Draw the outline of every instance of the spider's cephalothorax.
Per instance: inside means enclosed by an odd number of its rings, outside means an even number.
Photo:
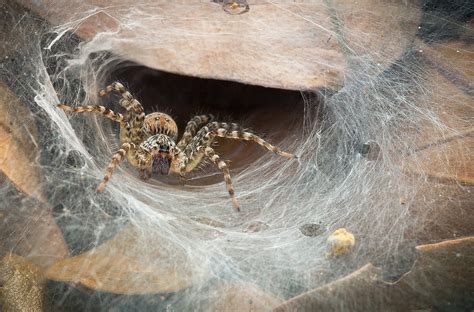
[[[96,112],[120,124],[120,134],[121,148],[112,156],[112,160],[108,166],[103,180],[97,188],[98,193],[103,191],[112,174],[114,167],[126,157],[133,166],[137,167],[143,180],[150,178],[152,173],[165,174],[175,173],[182,177],[197,167],[204,157],[209,158],[223,173],[227,188],[236,210],[240,212],[240,206],[236,198],[227,164],[216,154],[211,146],[215,137],[252,141],[279,155],[291,159],[296,156],[282,151],[251,132],[245,131],[238,124],[213,121],[214,117],[210,115],[202,115],[193,117],[187,124],[182,138],[177,142],[178,136],[178,130],[175,121],[167,114],[156,112],[146,115],[142,106],[120,82],[114,82],[98,93],[103,96],[112,91],[119,92],[122,96],[120,103],[126,110],[125,116],[119,113],[115,113],[103,106],[92,105],[73,108],[62,103],[57,106],[67,112]]]

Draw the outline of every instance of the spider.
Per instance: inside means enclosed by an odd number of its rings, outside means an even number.
[[[228,192],[231,198],[235,209],[240,212],[240,206],[234,191],[228,166],[211,147],[211,142],[217,137],[240,140],[253,141],[271,151],[288,159],[296,158],[293,154],[282,151],[277,147],[272,145],[253,133],[244,130],[239,124],[214,121],[214,116],[210,114],[195,116],[188,122],[183,135],[178,142],[178,128],[174,120],[167,114],[160,112],[145,114],[143,107],[120,82],[114,82],[99,92],[99,96],[104,96],[113,91],[121,94],[120,104],[126,111],[125,116],[99,105],[89,105],[74,108],[63,103],[57,106],[64,111],[77,113],[88,112],[98,113],[120,124],[120,136],[121,148],[114,154],[103,179],[97,188],[96,192],[102,192],[105,188],[116,165],[126,157],[133,166],[138,168],[140,177],[145,180],[151,177],[152,173],[167,175],[171,173],[178,174],[183,181],[186,173],[190,172],[197,167],[204,157],[208,158],[222,171]]]

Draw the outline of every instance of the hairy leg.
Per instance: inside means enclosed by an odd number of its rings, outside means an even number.
[[[120,93],[122,97],[120,101],[121,106],[125,108],[128,112],[127,119],[128,124],[129,122],[130,127],[127,134],[131,141],[137,143],[143,140],[144,135],[142,130],[145,117],[145,113],[143,107],[139,101],[135,99],[129,91],[119,82],[114,82],[99,92],[99,96],[104,96],[113,91]]]
[[[296,157],[295,155],[283,151],[256,135],[248,131],[246,131],[239,125],[235,123],[215,122],[211,122],[200,129],[196,135],[186,147],[185,152],[191,158],[199,146],[210,146],[215,136],[220,137],[241,140],[252,141],[262,146],[278,155],[282,156],[288,159],[292,159]]]
[[[210,122],[214,119],[214,116],[210,114],[206,114],[208,115],[201,115],[195,116],[188,122],[182,137],[180,141],[177,144],[178,147],[182,149],[185,148],[196,134],[199,129]]]
[[[241,126],[235,123],[211,122],[201,128],[184,149],[184,150],[179,158],[183,161],[180,167],[182,173],[192,171],[200,162],[203,154],[208,157],[223,171],[228,191],[232,198],[236,210],[240,211],[240,207],[236,199],[233,188],[228,167],[226,163],[220,160],[219,156],[214,151],[211,146],[213,139],[217,136],[227,138],[253,141],[260,145],[277,154],[290,159],[294,158],[295,156],[289,153],[281,151],[279,148],[272,145],[256,135],[247,131],[244,131]]]
[[[241,140],[252,141],[256,143],[270,151],[276,154],[284,157],[288,159],[292,159],[296,157],[295,155],[283,151],[277,147],[271,144],[260,137],[252,133],[245,131],[233,130],[235,131],[229,131],[224,128],[219,128],[216,133],[216,136],[225,138]]]
[[[99,113],[106,117],[123,125],[125,124],[124,117],[122,114],[113,112],[112,110],[108,109],[103,106],[97,105],[92,105],[77,107],[74,108],[70,106],[63,104],[58,104],[57,107],[67,112],[72,112],[79,113],[88,112]]]
[[[119,82],[114,82],[103,89],[99,91],[99,96],[103,97],[113,91],[120,93],[122,97],[120,104],[128,111],[132,111],[136,113],[144,112],[144,110],[140,102],[134,98],[130,92]]]
[[[102,182],[99,185],[96,190],[98,192],[102,192],[105,188],[113,172],[113,170],[118,163],[123,160],[125,156],[130,148],[136,148],[135,144],[128,142],[130,143],[123,143],[120,149],[112,156],[112,160],[109,164],[106,170],[106,173],[104,177]]]
[[[226,187],[232,200],[234,208],[238,211],[240,212],[240,205],[237,200],[235,194],[234,188],[233,187],[229,170],[227,165],[224,161],[220,160],[220,158],[214,151],[211,147],[204,147],[200,148],[203,149],[206,156],[210,158],[213,163],[222,171],[226,185]]]
[[[213,141],[216,136],[220,137],[252,141],[283,157],[291,159],[296,157],[292,154],[282,151],[277,147],[272,145],[256,135],[247,131],[244,131],[241,126],[235,123],[211,122],[201,128],[184,149],[183,148],[184,157],[180,157],[186,160],[186,165],[185,172],[191,171],[199,164],[203,154],[203,148],[210,147]]]

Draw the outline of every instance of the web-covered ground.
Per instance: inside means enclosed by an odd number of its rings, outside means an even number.
[[[284,300],[343,277],[370,262],[382,268],[386,279],[394,281],[413,266],[416,245],[474,234],[472,183],[472,128],[474,113],[472,74],[473,51],[472,4],[460,1],[448,5],[441,2],[362,1],[358,2],[329,1],[294,3],[264,1],[250,4],[250,11],[240,16],[227,16],[216,3],[114,2],[109,5],[93,2],[20,1],[28,10],[11,1],[2,4],[3,42],[0,75],[4,96],[1,110],[13,140],[8,142],[0,200],[7,244],[0,251],[14,251],[47,269],[47,297],[58,309],[191,310],[222,310],[215,302],[243,291],[258,295],[260,305],[269,308]],[[210,166],[192,175],[183,187],[175,177],[157,177],[145,183],[126,161],[119,166],[103,194],[94,192],[114,151],[119,147],[118,127],[99,116],[66,114],[55,106],[62,102],[75,106],[101,103],[119,112],[118,97],[100,99],[96,92],[114,80],[121,80],[150,112],[157,109],[175,116],[181,129],[193,114],[210,112],[227,121],[237,121],[261,134],[284,149],[300,157],[291,162],[248,144],[219,142],[217,149],[228,159],[242,213],[234,212],[219,172]],[[354,252],[338,259],[327,258],[329,234],[339,228],[346,228],[357,237]],[[21,252],[21,240],[40,247]],[[303,229],[310,223],[316,231],[308,236]]]

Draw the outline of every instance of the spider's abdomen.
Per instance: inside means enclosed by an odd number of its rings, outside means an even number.
[[[144,131],[151,136],[157,134],[164,134],[170,137],[174,141],[176,141],[178,136],[178,130],[177,125],[173,119],[168,115],[164,113],[159,112],[155,112],[145,116],[144,125]]]

